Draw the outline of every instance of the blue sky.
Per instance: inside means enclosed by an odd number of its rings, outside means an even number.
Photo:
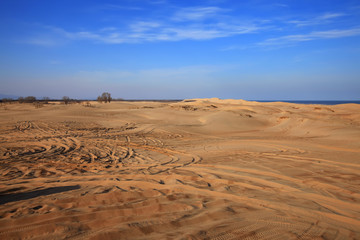
[[[205,97],[268,100],[360,100],[360,2],[356,0],[319,0],[315,1],[305,0],[245,0],[241,1],[219,0],[180,1],[162,0],[60,0],[1,0],[0,5],[0,93],[9,95],[60,98],[65,95],[74,98],[95,98],[104,91],[111,92],[112,96],[130,99],[175,99]]]

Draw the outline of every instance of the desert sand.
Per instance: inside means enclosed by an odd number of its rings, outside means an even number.
[[[360,239],[360,104],[347,104],[330,106],[293,104],[280,102],[262,103],[239,100],[195,99],[179,102],[114,102],[107,104],[93,102],[89,105],[52,103],[36,108],[31,104],[9,104],[0,106],[0,239],[285,239]]]

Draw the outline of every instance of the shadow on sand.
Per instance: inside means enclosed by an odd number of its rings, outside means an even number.
[[[1,194],[0,197],[0,205],[3,204],[16,201],[25,200],[38,197],[40,196],[44,196],[59,193],[73,190],[80,189],[80,185],[71,185],[73,186],[68,186],[54,187],[38,190],[26,192],[17,193],[9,194]]]

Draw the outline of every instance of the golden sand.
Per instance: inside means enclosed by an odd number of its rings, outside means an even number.
[[[7,104],[0,107],[0,239],[285,239],[360,239],[360,105],[350,104],[331,106],[249,102],[241,100],[195,99],[175,103],[155,102],[113,102],[109,104],[49,104],[36,108],[30,104]]]

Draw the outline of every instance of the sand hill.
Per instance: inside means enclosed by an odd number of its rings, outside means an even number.
[[[249,102],[242,100],[193,99],[175,103],[157,102],[113,102],[109,104],[49,104],[36,108],[31,104],[9,104],[0,106],[0,239],[285,239],[360,239],[360,105],[350,104],[332,106]]]

